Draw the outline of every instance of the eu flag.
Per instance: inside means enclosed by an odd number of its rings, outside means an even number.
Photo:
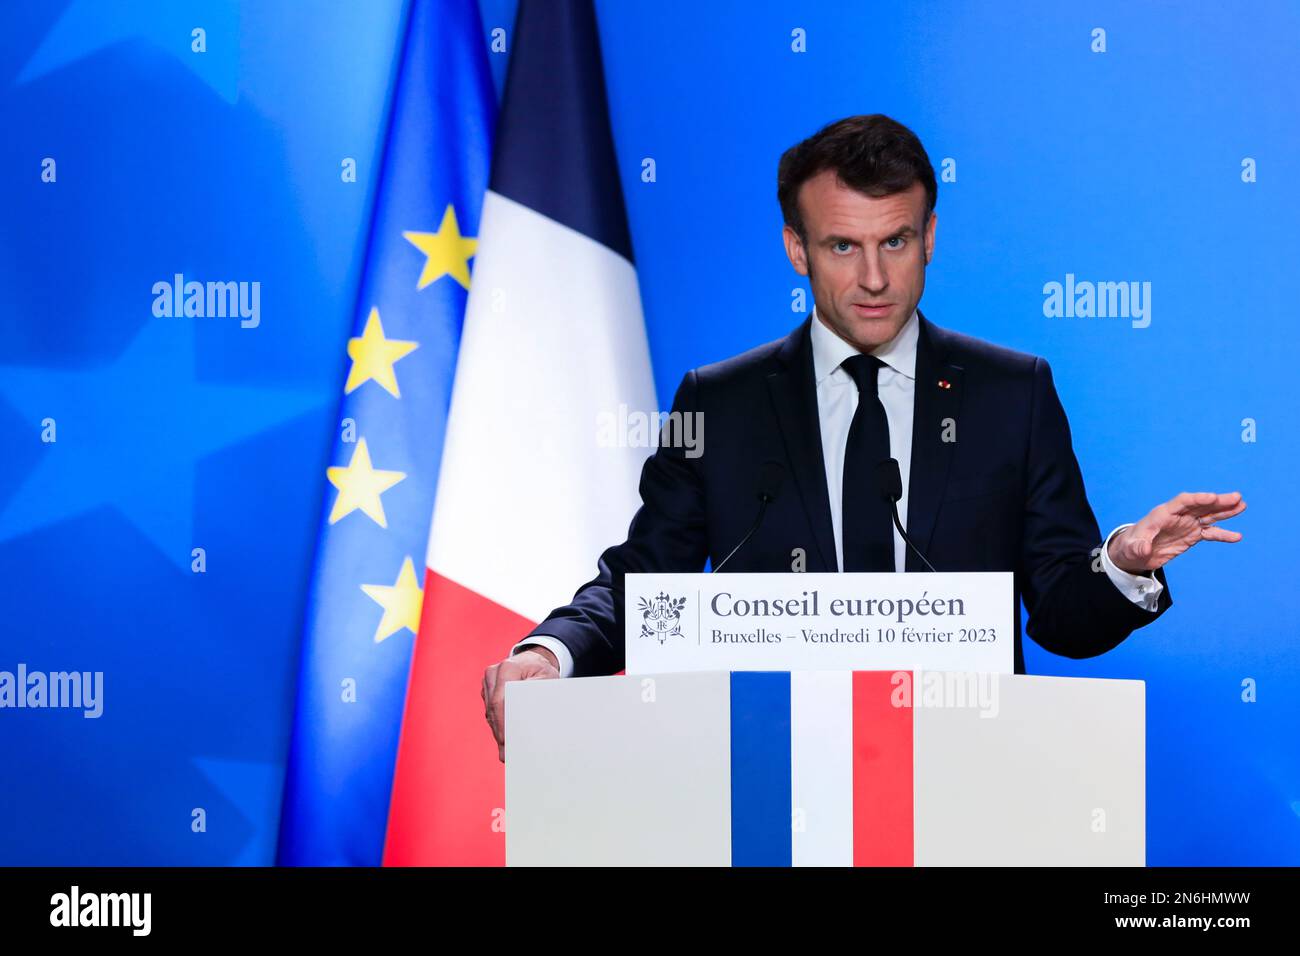
[[[380,864],[413,641],[420,617],[427,541],[481,207],[488,182],[496,104],[476,0],[410,0],[393,85],[387,131],[351,338],[343,362],[343,393],[330,466],[321,478],[328,483],[305,621],[299,682],[283,803],[278,858],[281,865]]]

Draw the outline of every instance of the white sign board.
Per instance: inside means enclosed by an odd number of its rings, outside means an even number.
[[[848,573],[650,573],[625,575],[626,674],[714,670],[923,670],[1010,673],[1014,672],[1013,579],[1012,572]]]

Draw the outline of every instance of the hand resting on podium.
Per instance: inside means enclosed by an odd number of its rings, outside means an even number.
[[[505,725],[505,686],[511,680],[558,679],[560,675],[558,659],[552,651],[538,645],[530,645],[510,657],[486,668],[482,686],[482,695],[485,706],[485,716],[498,745],[499,759],[504,763]]]

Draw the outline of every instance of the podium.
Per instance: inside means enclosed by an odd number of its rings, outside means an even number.
[[[954,671],[742,671],[736,670],[511,682],[506,689],[506,865],[767,866],[1145,865],[1145,684],[1140,681],[1066,678]]]

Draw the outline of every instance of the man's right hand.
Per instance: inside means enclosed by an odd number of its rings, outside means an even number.
[[[554,653],[548,649],[537,645],[530,645],[502,661],[487,668],[484,675],[482,693],[485,706],[485,716],[498,745],[499,759],[504,763],[505,725],[505,686],[509,681],[539,679],[558,679],[560,675],[558,661]]]

